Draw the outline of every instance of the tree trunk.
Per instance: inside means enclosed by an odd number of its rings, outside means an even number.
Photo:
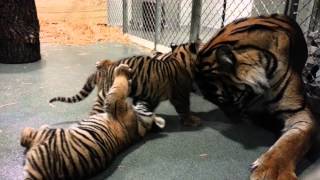
[[[37,61],[41,59],[40,53],[39,30],[39,23],[37,15],[36,8],[34,0],[0,0],[0,63],[25,63]]]

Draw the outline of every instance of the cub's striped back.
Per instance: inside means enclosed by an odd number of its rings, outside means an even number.
[[[145,109],[148,109],[149,112],[153,112],[160,102],[169,99],[176,109],[181,118],[186,125],[198,125],[200,120],[197,118],[191,115],[189,105],[190,107],[189,95],[192,89],[192,84],[195,71],[195,62],[197,57],[198,47],[198,43],[187,43],[176,46],[172,46],[172,51],[166,54],[157,54],[153,57],[149,56],[134,56],[126,58],[113,62],[109,60],[105,60],[97,63],[97,70],[93,75],[88,78],[84,87],[77,95],[70,97],[56,97],[50,100],[50,102],[58,101],[67,102],[77,102],[83,99],[92,89],[93,85],[98,86],[98,91],[108,91],[113,80],[113,74],[114,68],[120,64],[126,64],[133,70],[132,79],[132,87],[130,95],[133,99],[134,105],[139,104],[145,104]],[[90,115],[104,112],[103,105],[103,99],[98,96]]]

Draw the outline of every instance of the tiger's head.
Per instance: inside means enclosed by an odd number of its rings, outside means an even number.
[[[199,52],[196,66],[197,68],[195,80],[200,89],[201,92],[206,99],[220,106],[234,105],[241,109],[244,105],[243,102],[247,102],[248,98],[252,98],[252,96],[262,95],[270,86],[269,84],[269,80],[272,76],[276,68],[276,64],[274,56],[272,54],[256,48],[248,46],[237,48],[227,45],[221,45],[213,49]]]
[[[165,123],[166,123],[164,119],[158,116],[156,116],[153,112],[152,115],[148,116],[144,115],[139,115],[138,122],[138,131],[139,135],[143,137],[147,132],[151,130],[153,126],[155,126],[161,129],[163,129],[165,127]]]

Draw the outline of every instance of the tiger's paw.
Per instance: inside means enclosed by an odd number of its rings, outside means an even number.
[[[294,171],[294,167],[295,166],[291,165],[289,161],[285,162],[285,161],[280,162],[275,160],[270,159],[266,159],[264,158],[266,157],[262,156],[253,163],[252,163],[251,167],[251,171],[252,173],[250,177],[250,180],[297,180],[297,177]]]
[[[189,127],[199,127],[202,123],[201,124],[201,120],[200,118],[196,116],[191,115],[187,117],[182,119],[183,125]]]
[[[20,142],[21,146],[28,148],[30,147],[32,142],[34,138],[34,133],[35,135],[36,131],[35,129],[30,127],[25,127],[27,128],[24,128],[21,132]]]
[[[119,76],[124,75],[129,79],[131,78],[131,74],[132,70],[128,65],[124,64],[122,64],[118,65],[115,69],[115,76]]]

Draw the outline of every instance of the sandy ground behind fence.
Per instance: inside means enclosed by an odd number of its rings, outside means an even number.
[[[91,44],[99,42],[112,42],[127,43],[129,42],[128,37],[123,34],[120,28],[116,27],[111,27],[107,25],[107,4],[105,0],[36,0],[37,11],[40,24],[40,36],[41,42],[48,43],[54,43],[72,45],[80,45]]]

